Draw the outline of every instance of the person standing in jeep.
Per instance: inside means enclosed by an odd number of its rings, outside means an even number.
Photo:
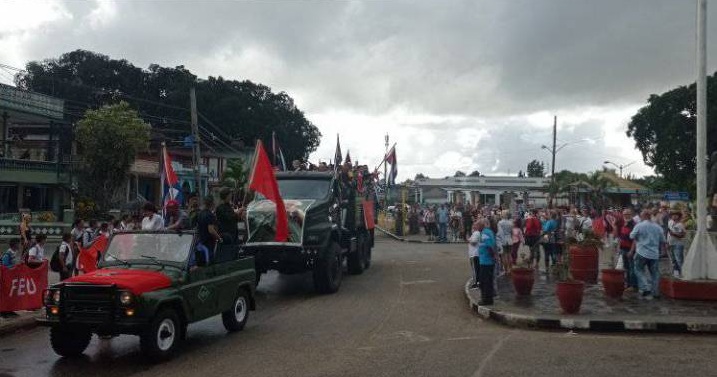
[[[230,188],[223,188],[220,192],[220,196],[221,204],[218,205],[215,212],[217,221],[218,232],[222,235],[224,243],[231,244],[236,244],[238,240],[238,225],[240,218],[239,212],[234,207],[232,201],[232,194]]]
[[[217,216],[213,213],[214,205],[214,198],[210,195],[204,198],[204,208],[197,214],[197,222],[198,242],[197,249],[204,253],[207,263],[209,261],[217,243],[222,241],[222,237],[217,228]],[[192,267],[197,263],[194,259],[194,253],[190,253],[190,263]]]

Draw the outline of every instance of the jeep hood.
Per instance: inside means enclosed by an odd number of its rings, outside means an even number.
[[[266,200],[258,200],[250,203],[247,209],[248,225],[248,243],[265,242],[274,242],[276,230],[276,207],[273,201]],[[304,200],[286,199],[284,202],[287,213],[289,229],[288,243],[302,243],[304,223],[306,213],[315,200]]]
[[[74,277],[63,281],[63,283],[82,283],[108,285],[116,285],[117,287],[131,291],[133,294],[138,295],[148,292],[166,288],[171,286],[172,282],[170,278],[166,275],[156,271],[123,269],[105,268],[86,274]]]

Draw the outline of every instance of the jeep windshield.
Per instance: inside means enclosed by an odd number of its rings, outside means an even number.
[[[106,261],[116,261],[123,262],[132,261],[133,264],[143,260],[148,263],[157,264],[164,262],[179,263],[184,264],[188,259],[193,239],[192,234],[170,233],[120,233],[113,236],[106,253],[105,258]]]
[[[282,199],[306,199],[317,200],[325,198],[328,194],[331,183],[331,180],[307,179],[280,179],[278,182],[279,189]],[[257,192],[257,199],[262,200],[266,198]]]

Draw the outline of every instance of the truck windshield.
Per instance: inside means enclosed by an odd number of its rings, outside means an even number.
[[[331,182],[328,180],[314,180],[308,179],[304,180],[294,179],[290,179],[286,180],[278,180],[278,185],[282,199],[309,199],[316,200],[325,198],[328,194]],[[257,194],[257,198],[261,200],[265,199],[261,194]]]
[[[157,261],[180,262],[185,262],[188,258],[192,243],[193,238],[191,234],[168,233],[119,233],[113,237],[108,247],[105,259],[109,261],[114,260],[124,260],[152,259]]]

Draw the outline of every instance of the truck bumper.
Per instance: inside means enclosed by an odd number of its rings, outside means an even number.
[[[275,243],[260,243],[246,244],[242,246],[243,250],[249,255],[254,255],[257,271],[264,272],[270,270],[277,270],[282,273],[300,273],[313,269],[314,262],[319,252],[320,247],[313,248],[305,247],[299,244],[287,243]]]

